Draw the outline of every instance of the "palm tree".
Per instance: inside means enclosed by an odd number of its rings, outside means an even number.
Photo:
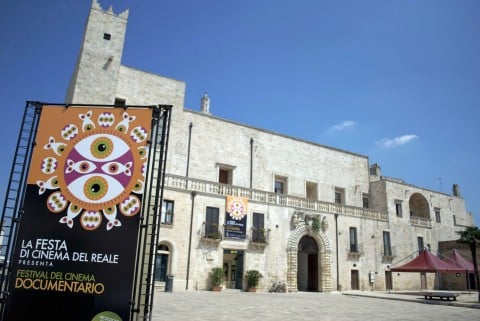
[[[480,277],[477,264],[477,254],[476,256],[477,249],[477,245],[480,241],[480,229],[475,226],[467,227],[465,231],[460,231],[456,232],[461,236],[458,242],[468,245],[470,249],[472,257],[474,269],[474,273],[476,281],[476,288],[478,292],[478,302],[480,302]]]

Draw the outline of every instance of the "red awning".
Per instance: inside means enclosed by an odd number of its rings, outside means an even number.
[[[390,271],[399,272],[433,272],[431,273],[441,272],[454,273],[465,272],[465,268],[460,268],[452,264],[450,264],[442,260],[427,250],[423,250],[417,257],[403,265],[396,267],[392,267]]]
[[[450,258],[453,261],[448,261],[459,268],[462,268],[464,273],[467,269],[468,271],[469,272],[474,272],[474,268],[473,263],[464,258],[455,248],[451,253]]]

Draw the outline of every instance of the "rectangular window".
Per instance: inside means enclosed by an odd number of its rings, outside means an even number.
[[[457,216],[453,215],[453,223],[455,227],[457,225],[456,221],[456,217]]]
[[[318,200],[317,185],[317,183],[311,182],[306,182],[306,198],[312,200]]]
[[[274,191],[275,193],[280,194],[287,194],[287,177],[275,176]]]
[[[439,208],[435,208],[434,211],[435,213],[436,223],[441,223],[441,219],[440,210]]]
[[[232,169],[223,168],[219,168],[219,183],[228,184],[232,184]]]
[[[335,203],[340,204],[344,204],[344,190],[340,188],[335,188]]]
[[[357,229],[354,227],[350,227],[350,252],[357,253],[358,251],[357,234]]]
[[[417,237],[418,248],[419,254],[424,250],[424,244],[423,237]]]
[[[108,42],[111,38],[111,34],[105,33],[104,32],[103,38],[104,40],[108,40]]]
[[[402,202],[398,200],[396,200],[395,203],[396,216],[398,217],[402,217]]]
[[[362,199],[363,204],[363,208],[369,208],[369,195],[367,194],[363,194]]]
[[[219,208],[211,207],[207,207],[206,210],[205,232],[205,237],[218,239],[216,238],[221,238],[219,227]]]
[[[390,236],[390,232],[388,231],[383,231],[383,235],[384,251],[384,256],[392,256],[391,243]]]
[[[255,213],[254,211],[253,215],[252,232],[252,241],[254,242],[261,243],[265,243],[266,241],[266,237],[264,225],[264,214],[262,213]]]
[[[174,206],[174,202],[170,200],[163,200],[161,210],[161,224],[165,224],[169,225],[173,224]]]

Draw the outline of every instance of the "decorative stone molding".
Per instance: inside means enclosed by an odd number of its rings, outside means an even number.
[[[320,231],[324,232],[329,228],[328,222],[325,215],[322,219],[320,214],[316,213],[300,211],[297,210],[293,213],[291,221],[293,229],[299,227],[303,223],[310,229],[317,233]]]
[[[331,259],[332,253],[331,246],[326,235],[322,231],[316,232],[313,231],[312,227],[307,224],[305,218],[305,213],[295,211],[292,217],[292,224],[294,228],[288,240],[286,252],[287,252],[287,282],[288,292],[298,292],[297,276],[298,268],[298,245],[301,238],[306,235],[311,237],[318,243],[320,261],[319,270],[319,292],[329,292],[333,291],[332,280],[332,268]]]

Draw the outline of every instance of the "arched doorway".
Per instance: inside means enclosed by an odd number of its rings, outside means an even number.
[[[319,251],[317,243],[313,237],[306,235],[301,238],[298,245],[297,260],[298,267],[297,272],[297,285],[299,291],[310,291],[317,292],[318,290],[319,258],[318,253]]]
[[[301,213],[296,213],[292,218],[292,224],[294,228],[288,239],[287,246],[287,288],[289,292],[296,292],[303,289],[298,287],[298,274],[299,269],[306,269],[307,273],[301,274],[307,276],[305,289],[308,289],[308,258],[303,261],[303,254],[300,257],[304,263],[299,263],[299,248],[307,248],[306,254],[310,252],[308,244],[310,244],[317,249],[317,266],[315,275],[317,279],[316,291],[323,292],[329,292],[333,291],[332,278],[332,268],[331,261],[332,253],[329,241],[323,230],[315,231],[311,226],[307,225],[305,221],[302,217]],[[314,256],[310,259],[315,261]],[[300,241],[305,237],[305,241]],[[312,240],[314,244],[311,244]],[[325,230],[329,227],[327,226]]]
[[[169,259],[170,251],[167,245],[162,244],[158,246],[157,251],[155,258],[155,265],[154,280],[157,281],[162,282],[166,282],[167,278],[167,274],[169,273]]]

